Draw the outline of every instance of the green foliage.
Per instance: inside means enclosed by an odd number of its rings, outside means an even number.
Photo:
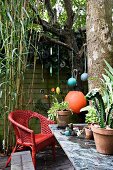
[[[75,16],[75,21],[73,27],[75,30],[79,29],[80,28],[84,28],[86,24],[86,0],[73,0],[73,5]]]
[[[29,22],[31,22],[32,21],[28,13],[28,5],[27,7],[24,1],[11,0],[10,5],[8,0],[1,2],[1,10],[2,8],[0,15],[0,81],[0,113],[1,113],[4,120],[4,137],[5,147],[9,147],[7,146],[10,145],[10,141],[8,141],[9,133],[9,126],[7,118],[9,112],[15,109],[22,109],[23,107],[24,102],[23,101],[26,93],[23,89],[24,75],[24,73],[28,65],[27,60],[28,60],[28,56],[30,44],[30,39],[29,32],[32,28],[33,27],[30,28]]]
[[[52,6],[54,6],[55,5],[57,0],[51,0]]]
[[[108,127],[113,128],[113,68],[106,62],[108,61],[105,61],[107,68],[106,70],[105,68],[105,70],[107,74],[108,75],[102,74],[103,77],[102,82],[103,87],[102,92],[102,94],[101,94],[99,89],[92,89],[86,96],[87,100],[92,100],[93,102],[93,104],[96,110],[97,115],[99,119],[99,124],[101,128],[105,128],[106,126],[110,126]]]
[[[39,14],[41,18],[41,19],[51,22],[51,20],[50,15],[49,17],[47,11],[45,8],[44,1],[37,1],[37,5],[36,7],[36,2],[35,0],[31,0],[27,2],[23,0],[22,1],[12,0],[10,1],[10,5],[8,0],[5,0],[0,2],[1,10],[2,8],[0,15],[0,80],[1,78],[0,87],[0,110],[3,117],[4,118],[4,129],[6,129],[6,132],[8,131],[8,127],[5,126],[6,124],[8,125],[7,119],[8,113],[14,109],[21,109],[23,108],[24,100],[26,93],[23,89],[24,78],[24,74],[29,64],[28,61],[30,48],[32,47],[34,51],[35,51],[33,56],[32,54],[32,57],[34,61],[34,66],[33,75],[35,72],[35,67],[37,59],[40,56],[36,55],[38,54],[37,39],[44,33],[48,36],[53,38],[53,34],[48,33],[39,26],[37,22],[33,23],[36,19]],[[64,28],[67,17],[66,15],[66,11],[62,0],[60,1],[61,5],[62,9],[63,9],[58,18],[58,21],[56,25],[57,28]],[[85,1],[76,1],[73,1],[73,9],[75,13],[80,11],[83,9],[84,11],[83,2]],[[4,136],[5,144],[6,146],[6,140],[8,145],[8,134],[4,131]],[[52,4],[52,9],[54,8],[57,3],[57,1],[55,0],[51,0]],[[36,9],[37,13],[33,12],[33,11],[30,4],[32,4],[35,9]],[[31,43],[32,39],[32,33],[34,37],[34,44]],[[79,4],[76,8],[74,2],[80,3]],[[80,26],[73,26],[73,30]],[[31,88],[32,90],[33,82],[33,78],[31,84]],[[53,55],[57,58],[56,51]],[[36,37],[33,33],[34,30],[36,33]],[[52,57],[53,60],[56,61],[53,56]],[[61,56],[63,52],[65,51],[61,50],[59,51],[62,51]],[[29,97],[30,99],[31,94],[30,92]],[[81,23],[77,25],[81,25]],[[65,54],[65,58],[67,57]],[[37,35],[38,33],[39,37]],[[47,56],[46,53],[45,56]]]
[[[105,127],[105,123],[104,122],[106,121],[105,108],[103,100],[101,94],[99,93],[99,89],[93,89],[86,95],[86,99],[89,100],[93,100],[93,103],[96,110],[97,115],[99,118],[99,123],[101,128],[104,128]],[[98,101],[98,105],[97,103]]]
[[[67,102],[64,101],[64,95],[60,88],[59,87],[55,88],[52,88],[50,94],[45,96],[49,99],[50,103],[51,106],[47,112],[48,114],[49,119],[54,120],[55,120],[57,115],[57,111],[60,111],[69,110],[69,106]]]
[[[73,29],[76,30],[79,28],[84,28],[86,24],[86,0],[73,0],[72,3],[72,7],[74,14],[74,20]],[[52,9],[60,8],[59,15],[57,17],[57,23],[59,27],[60,25],[60,28],[64,28],[66,22],[67,16],[67,15],[64,4],[63,0],[60,0],[59,2],[56,0],[52,0],[50,1],[51,3]],[[43,2],[41,1],[38,2],[38,7],[37,14],[40,15],[41,19],[48,21],[50,21],[50,16],[49,16],[46,8]],[[34,7],[36,4],[36,2],[30,1],[30,2]],[[33,16],[32,12],[30,12],[30,16],[31,15]]]
[[[34,108],[33,109],[34,111],[44,115],[45,116],[47,116],[47,112],[49,108],[47,104],[46,103],[42,103],[44,102],[40,99],[39,98],[35,104]]]
[[[98,118],[96,114],[96,109],[92,106],[87,106],[83,108],[79,111],[88,111],[88,112],[85,117],[85,121],[87,124],[96,123],[98,122]]]
[[[68,103],[64,101],[60,102],[60,104],[57,100],[56,102],[53,102],[52,106],[50,108],[47,113],[48,113],[48,117],[53,120],[55,120],[55,119],[57,115],[57,111],[62,111],[69,110],[68,105]]]

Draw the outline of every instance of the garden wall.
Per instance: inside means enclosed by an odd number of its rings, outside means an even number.
[[[47,111],[50,105],[50,100],[45,98],[45,95],[47,95],[51,93],[51,88],[56,88],[58,85],[58,77],[57,70],[55,75],[54,71],[52,75],[51,76],[48,69],[42,69],[42,65],[41,64],[37,64],[36,67],[34,74],[34,79],[33,76],[33,66],[27,68],[27,69],[24,75],[24,91],[23,89],[24,100],[22,101],[22,105],[23,109],[27,109],[31,110],[36,111],[47,116]],[[60,74],[59,82],[61,90],[65,95],[68,91],[67,82],[67,77],[65,73],[65,71],[61,70],[60,73]],[[4,129],[3,125],[4,123],[3,114],[1,118],[0,116],[0,139],[2,138],[3,141],[3,133]],[[36,123],[37,125],[37,123],[34,119],[32,124],[32,122],[31,122],[33,130],[34,128]]]
[[[24,89],[23,91],[24,99],[22,102],[23,109],[27,109],[35,111],[47,116],[47,111],[50,106],[50,100],[44,97],[47,95],[51,93],[51,88],[56,88],[58,85],[58,83],[61,90],[61,94],[65,96],[68,92],[70,90],[67,85],[67,81],[70,76],[64,68],[62,69],[60,69],[59,76],[59,82],[58,79],[58,72],[53,71],[53,72],[52,76],[49,71],[49,69],[42,69],[42,65],[37,63],[36,68],[33,76],[33,66],[27,68],[27,69],[24,75]],[[3,126],[4,122],[3,117],[0,117],[0,140],[3,140],[3,134],[4,128]],[[36,133],[38,128],[35,127],[40,123],[36,121],[38,120],[34,120],[30,122],[31,129],[32,128]],[[77,117],[76,115],[73,115],[72,122],[76,121]],[[81,114],[80,117],[82,117]],[[7,134],[7,129],[6,132]]]

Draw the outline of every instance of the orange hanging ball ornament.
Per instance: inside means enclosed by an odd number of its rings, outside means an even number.
[[[74,113],[79,114],[80,113],[80,109],[86,106],[87,102],[85,97],[83,93],[79,91],[71,91],[66,95],[65,100],[66,101],[69,103],[69,107]]]

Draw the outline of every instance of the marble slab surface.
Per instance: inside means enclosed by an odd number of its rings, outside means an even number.
[[[89,140],[85,139],[84,135],[77,137],[79,136],[66,136],[61,134],[63,130],[58,128],[58,125],[54,124],[55,125],[49,125],[50,128],[52,132],[57,140],[68,157],[70,161],[71,161],[75,169],[76,170],[113,170],[113,156],[100,154],[96,151],[95,143],[94,140]],[[78,126],[77,124],[76,126]]]

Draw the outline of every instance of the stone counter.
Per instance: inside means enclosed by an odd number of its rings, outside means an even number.
[[[95,144],[94,140],[88,140],[84,138],[84,135],[79,136],[66,136],[61,134],[63,130],[56,127],[59,127],[56,125],[49,125],[50,128],[58,142],[59,143],[73,165],[75,169],[76,170],[113,170],[113,156],[100,154],[96,151]]]

